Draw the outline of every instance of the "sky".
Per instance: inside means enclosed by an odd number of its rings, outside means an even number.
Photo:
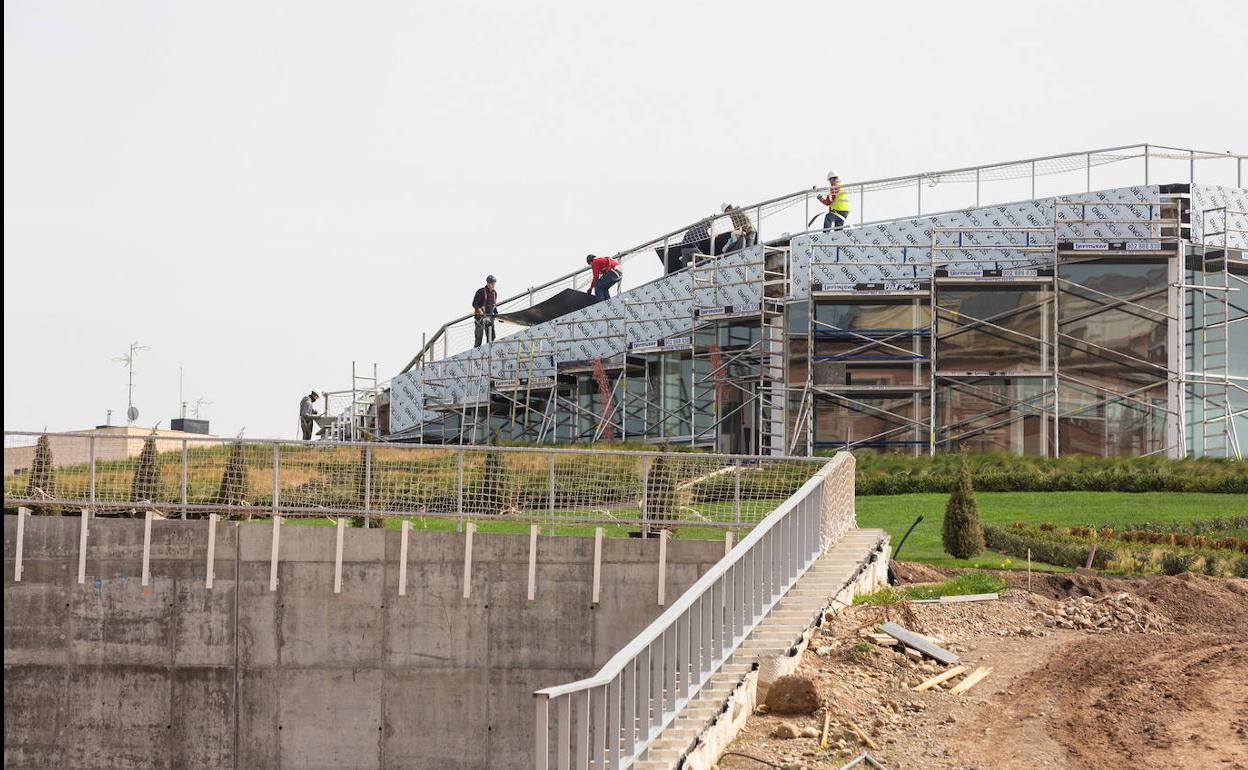
[[[125,419],[127,370],[113,359],[138,340],[134,398],[141,425],[166,427],[179,412],[179,370],[185,400],[206,399],[201,412],[218,435],[295,438],[299,398],[310,389],[349,389],[352,360],[386,378],[398,372],[420,347],[421,335],[464,313],[486,273],[495,273],[503,297],[583,266],[585,252],[614,253],[691,222],[727,201],[758,201],[821,183],[830,167],[849,181],[1143,142],[1248,153],[1248,2],[1211,0],[1181,11],[1172,1],[797,3],[369,2],[6,0],[4,7],[4,420],[6,430],[72,430]]]

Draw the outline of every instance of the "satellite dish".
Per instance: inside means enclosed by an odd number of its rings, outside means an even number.
[[[127,410],[127,417],[129,421],[133,422],[137,420],[139,416],[139,411],[136,406],[130,405]]]

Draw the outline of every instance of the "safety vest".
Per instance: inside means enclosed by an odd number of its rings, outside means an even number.
[[[850,209],[850,205],[848,193],[843,186],[838,185],[831,188],[828,196],[832,201],[829,206],[829,211],[842,212],[848,212]]]

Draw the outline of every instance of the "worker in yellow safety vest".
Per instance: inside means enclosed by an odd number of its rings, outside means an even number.
[[[829,172],[828,176],[829,190],[828,194],[817,198],[821,203],[828,206],[829,210],[824,219],[823,230],[833,229],[838,230],[843,228],[849,217],[850,206],[848,193],[841,184],[835,172]]]

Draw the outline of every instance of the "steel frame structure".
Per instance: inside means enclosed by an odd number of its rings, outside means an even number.
[[[1188,219],[1194,187],[1164,185],[1149,202],[1098,203],[1092,195],[1036,199],[1050,211],[1049,221],[957,223],[926,228],[920,241],[812,240],[804,273],[810,296],[795,291],[792,235],[759,246],[762,270],[751,274],[725,255],[695,252],[687,269],[691,287],[688,311],[667,301],[624,297],[622,317],[589,321],[556,321],[550,375],[492,376],[483,399],[456,406],[493,412],[507,438],[539,443],[629,439],[765,454],[813,453],[834,447],[936,453],[970,442],[1031,453],[1239,454],[1248,410],[1248,373],[1231,367],[1232,344],[1246,329],[1241,289],[1248,287],[1248,261],[1236,247],[1248,234],[1248,215],[1231,206],[1203,210],[1199,236]],[[843,261],[857,268],[879,268],[888,281],[877,290],[816,284],[815,265]],[[445,417],[394,438],[435,442],[488,440],[471,416],[461,415],[457,431]],[[985,338],[1017,360],[968,365],[957,363],[962,340]],[[875,326],[843,321],[826,306],[858,304],[893,306]],[[1029,297],[988,311],[968,310],[952,298],[966,290]],[[626,352],[581,362],[567,353],[578,343],[600,337]],[[1149,349],[1132,348],[1102,328],[1100,338],[1086,330],[1111,326],[1142,337]],[[509,346],[513,372],[524,369],[523,343],[504,337],[490,347]],[[661,315],[668,338],[646,339],[642,327]],[[1120,276],[1119,268],[1148,275],[1143,283]],[[1145,180],[1157,149],[1144,146]],[[830,417],[826,404],[845,410],[847,418]],[[748,207],[761,220],[764,204]],[[1096,152],[1084,154],[1090,172]],[[1194,170],[1197,153],[1185,150]]]

